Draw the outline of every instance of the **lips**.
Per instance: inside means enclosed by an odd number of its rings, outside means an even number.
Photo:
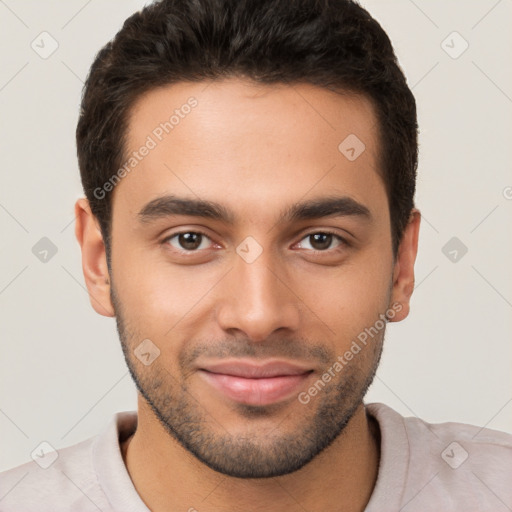
[[[267,405],[284,400],[297,393],[314,370],[304,366],[282,361],[270,361],[260,364],[244,361],[230,361],[219,363],[203,365],[198,372],[205,382],[230,400],[249,405]]]

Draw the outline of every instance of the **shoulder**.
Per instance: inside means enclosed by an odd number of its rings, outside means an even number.
[[[402,461],[404,480],[402,502],[403,512],[410,510],[434,510],[436,505],[443,504],[443,510],[460,510],[467,509],[483,511],[509,510],[512,505],[512,487],[510,483],[512,472],[512,435],[507,433],[464,423],[450,422],[434,424],[415,417],[404,417],[392,409],[382,404],[368,404],[367,411],[379,421],[382,439],[382,449],[387,451],[387,458],[398,458],[402,456],[392,452],[398,450],[404,453]]]
[[[32,454],[32,461],[0,473],[0,511],[5,512],[58,512],[62,511],[85,512],[101,510],[107,512],[112,510],[101,481],[110,478],[119,478],[119,474],[125,469],[120,455],[119,436],[134,428],[137,413],[129,411],[115,414],[100,433],[74,445],[54,450],[46,443],[42,443]]]
[[[388,406],[381,403],[373,403],[365,405],[369,414],[376,418],[383,433],[390,429],[401,431],[406,434],[410,445],[419,448],[432,449],[433,446],[440,446],[447,442],[458,442],[471,449],[477,451],[483,448],[486,452],[493,450],[504,455],[511,455],[512,445],[512,434],[474,425],[456,422],[430,423],[417,417],[404,417]],[[505,456],[505,461],[510,463],[512,461]]]
[[[23,510],[27,512],[38,511],[43,512],[48,511],[73,510],[86,511],[99,509],[91,502],[86,506],[84,493],[95,494],[94,472],[92,467],[91,450],[93,438],[74,445],[54,451],[43,447],[33,453],[34,460],[0,473],[0,507],[3,512]],[[57,503],[55,497],[60,497]]]

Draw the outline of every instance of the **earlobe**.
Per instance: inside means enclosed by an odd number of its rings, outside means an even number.
[[[390,306],[391,308],[393,304],[401,304],[400,310],[390,321],[398,322],[404,319],[408,316],[410,309],[410,299],[414,290],[415,279],[414,272],[414,265],[418,248],[418,242],[421,214],[418,209],[413,209],[410,216],[408,225],[406,227],[399,248],[393,272],[393,283]]]
[[[101,315],[109,317],[115,316],[115,312],[110,297],[110,278],[107,263],[105,246],[101,232],[97,220],[90,209],[89,202],[84,198],[79,198],[75,205],[75,215],[76,219],[75,232],[76,237],[80,245],[82,253],[82,268],[91,304],[95,311]]]

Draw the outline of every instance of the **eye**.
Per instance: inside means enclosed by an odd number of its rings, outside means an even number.
[[[305,240],[306,242],[305,247],[301,248],[317,251],[325,251],[329,249],[335,249],[339,247],[347,244],[345,240],[341,237],[333,233],[327,232],[323,232],[308,233],[299,243],[299,245],[303,244]]]
[[[165,239],[164,242],[181,251],[196,251],[202,249],[207,249],[212,242],[206,234],[192,231],[177,233]]]

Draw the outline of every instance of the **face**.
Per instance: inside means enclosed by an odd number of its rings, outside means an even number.
[[[361,96],[340,94],[310,85],[260,85],[232,78],[221,82],[182,83],[154,90],[139,98],[131,113],[127,142],[128,154],[139,153],[113,191],[112,266],[109,286],[95,292],[113,307],[127,364],[145,403],[169,434],[210,468],[235,477],[268,477],[289,473],[304,466],[337,438],[361,403],[379,362],[387,317],[396,320],[403,318],[408,297],[392,254],[389,210],[385,187],[378,171],[379,154],[376,118],[370,102]]]

